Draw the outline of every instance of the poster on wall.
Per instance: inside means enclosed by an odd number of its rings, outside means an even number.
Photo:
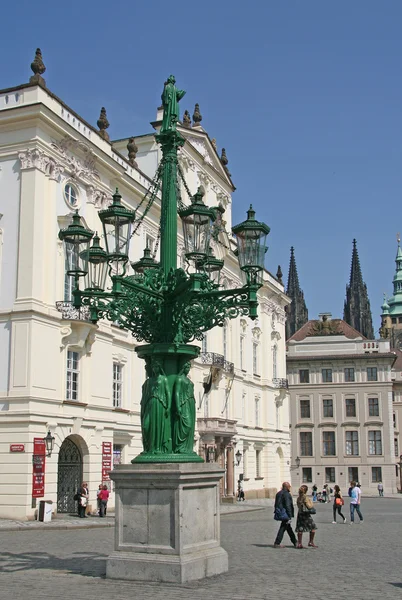
[[[110,490],[110,478],[109,474],[112,469],[112,442],[102,442],[102,481],[103,485],[107,485]]]
[[[32,498],[43,498],[45,491],[45,464],[46,448],[44,440],[41,438],[34,438],[33,462],[32,485]]]

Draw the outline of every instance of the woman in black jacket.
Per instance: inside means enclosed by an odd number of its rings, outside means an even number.
[[[283,538],[285,531],[287,532],[293,545],[297,547],[297,542],[295,534],[291,526],[291,520],[294,516],[294,511],[293,500],[290,491],[291,486],[289,482],[285,482],[282,484],[282,488],[276,495],[274,509],[283,508],[286,512],[288,519],[282,520],[274,544],[274,548],[282,548],[281,542]]]

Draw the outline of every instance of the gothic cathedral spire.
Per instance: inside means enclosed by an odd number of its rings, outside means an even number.
[[[286,339],[288,339],[308,321],[308,312],[304,298],[304,293],[300,288],[294,252],[294,248],[291,246],[291,252],[289,270],[287,288],[286,294],[291,298],[292,302],[287,308],[286,335]]]
[[[346,288],[346,299],[344,305],[344,320],[358,331],[364,336],[369,339],[374,339],[374,335],[370,303],[368,296],[367,287],[363,280],[357,248],[356,241],[354,238],[353,243],[352,259],[350,277],[350,281]]]

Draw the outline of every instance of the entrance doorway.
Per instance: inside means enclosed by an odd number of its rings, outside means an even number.
[[[68,436],[63,442],[60,448],[58,462],[58,477],[57,500],[57,513],[76,513],[76,503],[73,498],[82,482],[83,465],[82,454],[80,449],[76,443]]]

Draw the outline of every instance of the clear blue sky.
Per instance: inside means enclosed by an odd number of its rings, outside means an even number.
[[[340,0],[333,2],[318,0],[258,0],[243,3],[236,0],[149,2],[92,0],[61,2],[23,0],[3,6],[0,45],[2,59],[1,88],[27,82],[35,47],[41,47],[47,70],[45,76],[49,88],[95,126],[101,105],[106,105],[112,139],[149,132],[166,76],[174,72],[178,85],[188,91],[180,106],[193,112],[195,101],[200,104],[205,129],[227,150],[230,170],[237,189],[234,195],[234,221],[242,220],[250,200],[256,206],[258,216],[271,226],[266,264],[275,273],[279,263],[287,279],[290,245],[295,247],[299,275],[311,318],[326,310],[342,317],[345,288],[349,276],[353,237],[357,239],[360,258],[371,301],[375,331],[379,326],[379,314],[384,290],[391,294],[397,231],[402,230],[402,90],[401,67],[402,45],[402,1]]]

